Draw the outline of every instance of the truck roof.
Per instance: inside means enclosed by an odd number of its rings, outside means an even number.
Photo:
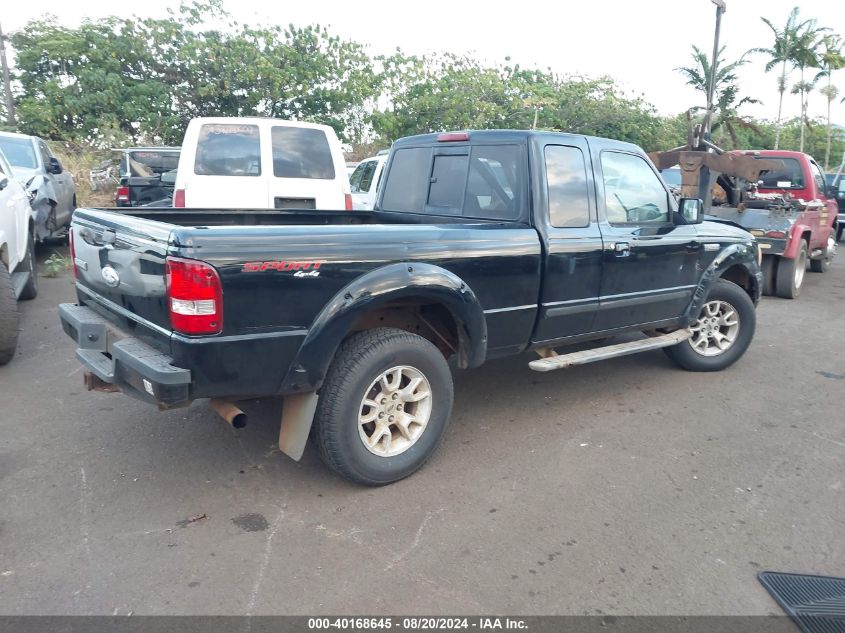
[[[405,137],[394,142],[394,147],[422,145],[427,145],[439,142],[465,142],[469,141],[496,142],[521,142],[534,137],[569,139],[585,139],[591,145],[601,147],[611,147],[633,151],[642,152],[641,148],[631,143],[605,138],[564,132],[536,130],[492,129],[494,130],[481,130],[453,131],[427,134]],[[447,140],[438,140],[443,135],[448,135],[454,137]],[[463,139],[461,135],[467,135]]]

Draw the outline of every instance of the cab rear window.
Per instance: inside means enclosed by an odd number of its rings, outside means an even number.
[[[194,168],[194,173],[198,175],[227,176],[261,176],[259,128],[255,125],[231,124],[204,124],[200,130]]]
[[[476,218],[511,220],[519,217],[522,210],[524,183],[521,146],[515,145],[478,145],[442,153],[433,153],[431,148],[403,148],[395,151],[387,178],[381,206],[382,210],[439,215],[452,215]]]
[[[274,126],[271,130],[271,135],[273,166],[274,176],[282,178],[321,179],[335,179],[334,163],[329,143],[324,131],[320,129],[282,126]]]
[[[784,167],[774,170],[766,170],[761,172],[757,184],[760,189],[801,189],[805,188],[806,184],[800,163],[796,159],[786,158],[770,159],[766,157],[759,157],[760,160],[776,160],[782,163]]]

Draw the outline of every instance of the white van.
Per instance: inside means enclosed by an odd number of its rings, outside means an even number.
[[[257,208],[337,210],[352,208],[349,182],[341,146],[333,129],[329,126],[267,118],[235,117],[192,118],[185,133],[177,172],[173,202],[173,207],[212,208]]]
[[[356,167],[350,176],[350,183],[354,210],[372,210],[375,204],[384,166],[388,155],[388,150],[382,150],[375,156],[362,160]]]

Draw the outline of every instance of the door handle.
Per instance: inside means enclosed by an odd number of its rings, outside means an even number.
[[[630,245],[626,242],[617,242],[614,246],[614,252],[617,257],[627,257],[630,253]]]

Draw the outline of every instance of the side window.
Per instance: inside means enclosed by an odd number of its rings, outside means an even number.
[[[2,160],[0,160],[0,176],[6,175],[5,174],[4,161]]]
[[[465,155],[435,155],[433,165],[427,206],[436,208],[437,212],[457,214],[461,214],[464,193],[467,177],[467,172],[469,157]]]
[[[370,191],[376,165],[376,161],[366,161],[358,166],[350,179],[351,189],[351,193],[366,193]]]
[[[261,176],[259,128],[255,125],[227,124],[203,124],[199,134],[194,169],[194,173],[198,175],[233,176]]]
[[[551,226],[561,228],[585,227],[589,225],[589,202],[585,160],[582,152],[578,147],[552,145],[545,147],[545,161],[547,177],[547,193]]]
[[[431,152],[431,148],[407,148],[400,149],[395,152],[389,167],[390,172],[385,184],[385,190],[382,198],[381,209],[389,211],[400,211],[412,213],[422,213],[428,189],[429,181]]]
[[[604,196],[608,221],[612,224],[654,224],[667,223],[669,219],[669,211],[668,194],[659,179],[643,158],[635,155],[616,152],[602,152],[601,158],[604,186]]]
[[[512,219],[518,216],[521,190],[519,183],[521,176],[521,148],[516,145],[486,146],[480,145],[472,148],[463,214],[469,217]]]
[[[45,142],[39,141],[38,143],[39,149],[42,159],[45,168],[49,168],[50,162],[51,154],[48,147]]]
[[[351,174],[349,178],[351,190],[352,193],[360,193],[360,185],[363,173],[366,166],[364,163],[359,163],[356,167],[352,174]]]
[[[810,161],[811,169],[818,191],[824,193],[826,189],[824,176],[821,169],[817,163]]]

